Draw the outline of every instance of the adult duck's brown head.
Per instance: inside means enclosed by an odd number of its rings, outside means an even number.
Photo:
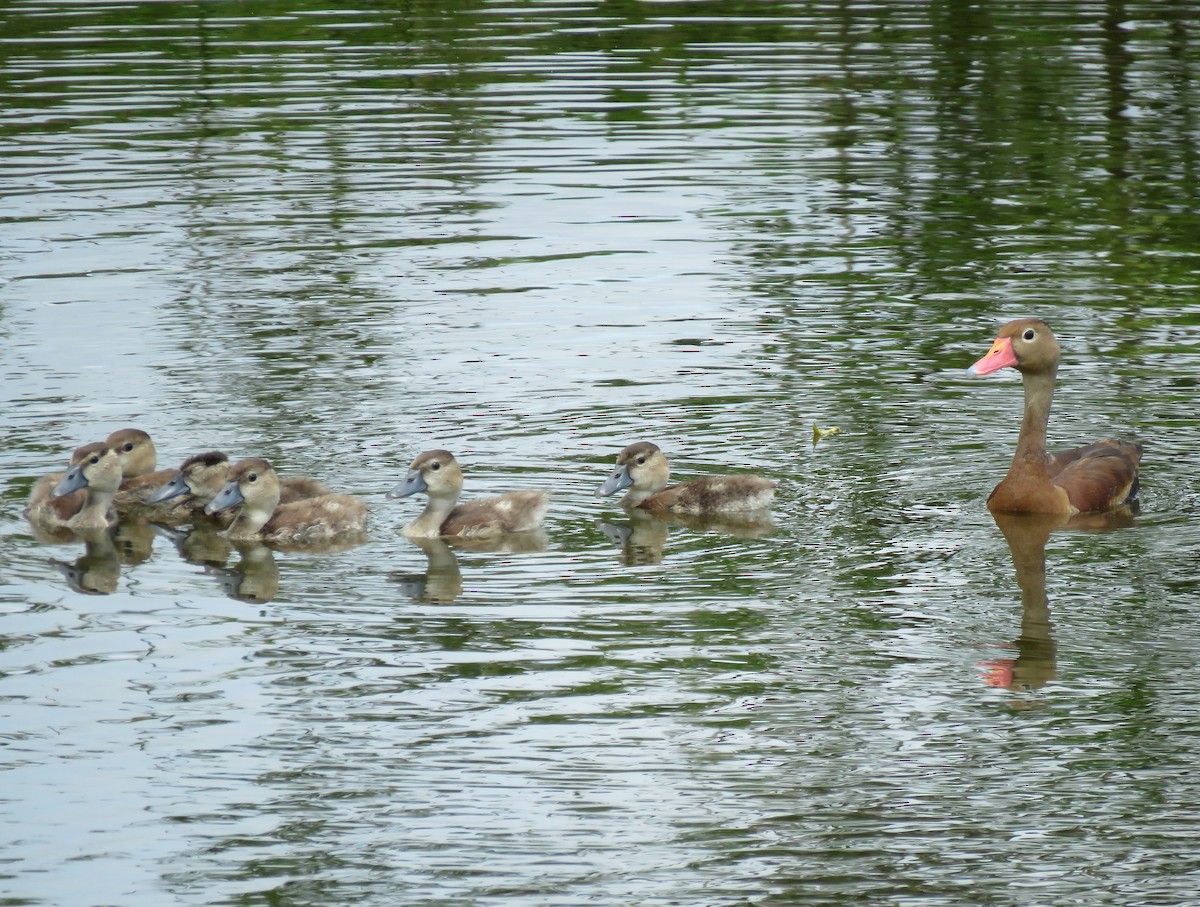
[[[1059,363],[1060,347],[1050,327],[1040,319],[1028,318],[1011,321],[1002,327],[988,352],[968,369],[968,374],[973,377],[987,375],[1006,367],[1014,367],[1023,374],[1055,374]]]

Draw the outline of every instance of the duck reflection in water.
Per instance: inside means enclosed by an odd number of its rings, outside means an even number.
[[[622,549],[622,561],[625,566],[647,566],[661,563],[664,557],[665,545],[670,533],[670,526],[668,522],[643,511],[629,511],[629,523],[620,523],[598,520],[596,524],[609,540]]]
[[[409,538],[410,542],[422,550],[427,560],[427,570],[423,573],[392,573],[389,578],[398,584],[403,592],[414,601],[434,603],[452,603],[461,595],[463,588],[463,579],[456,555],[449,545],[440,538]]]
[[[277,597],[280,581],[280,573],[272,548],[260,542],[249,541],[233,543],[240,557],[238,562],[228,567],[210,567],[211,572],[219,577],[224,593],[232,599],[254,603],[267,602]]]
[[[698,532],[708,532],[744,538],[756,538],[772,533],[777,527],[768,511],[695,515],[678,513],[660,514],[633,508],[626,511],[630,522],[623,523],[601,520],[595,524],[613,543],[622,548],[624,566],[641,566],[661,563],[664,557],[665,547],[672,526],[679,526]]]
[[[84,543],[85,553],[73,562],[51,558],[50,563],[66,577],[68,584],[72,589],[89,594],[111,594],[116,588],[121,567],[141,564],[150,558],[154,535],[153,527],[141,520],[131,519],[122,521],[111,527],[94,526],[69,530],[61,528],[55,531],[52,541],[61,544]]]
[[[464,583],[455,548],[470,552],[493,553],[528,553],[544,551],[547,546],[547,536],[541,528],[511,534],[497,538],[470,541],[457,538],[407,538],[409,542],[422,550],[426,558],[428,568],[422,573],[393,572],[389,578],[398,584],[403,592],[415,601],[446,604],[454,602],[463,593]]]
[[[1057,677],[1056,644],[1053,638],[1049,602],[1046,590],[1046,566],[1045,549],[1052,532],[1061,530],[1076,531],[1108,531],[1133,525],[1134,512],[1129,507],[1120,510],[1076,515],[992,513],[1009,546],[1022,601],[1021,634],[1012,643],[1016,657],[990,660],[983,665],[986,670],[984,681],[987,685],[1017,691],[1036,691]]]
[[[73,540],[82,540],[85,546],[84,554],[72,562],[52,558],[50,562],[66,579],[69,586],[75,591],[87,594],[108,595],[116,590],[120,573],[121,559],[111,531],[106,528],[94,527],[76,531],[73,535]]]
[[[219,529],[217,525],[199,519],[190,529],[180,529],[159,524],[153,524],[157,534],[166,538],[175,546],[182,559],[190,563],[206,567],[221,567],[226,563],[233,550],[233,545]]]
[[[134,566],[146,562],[152,556],[153,542],[156,534],[153,525],[142,519],[129,517],[121,519],[111,532],[123,564]]]

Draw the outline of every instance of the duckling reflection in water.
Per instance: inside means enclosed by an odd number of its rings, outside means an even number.
[[[190,528],[186,530],[153,523],[155,534],[166,537],[176,548],[181,558],[189,563],[207,567],[219,567],[225,564],[233,550],[233,545],[216,527],[197,520]]]
[[[427,570],[423,573],[392,573],[389,578],[398,584],[403,592],[415,601],[443,604],[453,603],[463,592],[463,579],[456,554],[442,538],[409,538],[410,542],[422,549],[427,561]]]
[[[74,538],[83,541],[85,546],[84,554],[72,562],[51,558],[50,563],[63,574],[72,589],[81,593],[106,595],[116,591],[120,573],[121,561],[110,530],[105,527],[94,527],[80,530],[73,534]]]
[[[280,582],[280,574],[273,550],[260,542],[251,541],[235,543],[241,559],[230,567],[221,567],[212,569],[220,578],[223,590],[228,597],[241,601],[256,603],[269,602],[277,596]]]
[[[640,566],[661,563],[665,553],[665,544],[672,526],[680,526],[696,532],[709,532],[743,538],[757,538],[771,533],[778,528],[767,511],[754,511],[743,513],[709,514],[700,516],[670,513],[653,513],[635,508],[628,510],[630,522],[626,524],[597,520],[597,525],[608,538],[623,549],[625,566]]]
[[[273,549],[258,541],[232,542],[214,528],[203,523],[197,523],[188,531],[155,523],[154,532],[165,537],[176,547],[184,561],[203,567],[206,574],[217,576],[226,595],[237,600],[252,602],[266,602],[274,598],[278,591],[280,576]],[[236,549],[241,559],[231,566],[226,566],[230,556]]]
[[[644,511],[631,510],[629,524],[623,524],[606,521],[597,521],[597,526],[611,541],[622,549],[624,566],[647,566],[661,563],[664,557],[665,545],[670,533],[670,524]]]
[[[625,489],[630,489],[619,503],[626,509],[638,508],[651,513],[696,516],[765,510],[771,503],[776,485],[773,481],[754,475],[733,475],[702,478],[669,486],[670,467],[666,457],[654,443],[638,442],[627,447],[618,454],[615,471],[597,491],[597,497],[609,496]]]
[[[149,498],[148,503],[159,504],[174,500],[179,502],[175,506],[188,513],[203,513],[204,509],[222,490],[230,477],[231,465],[227,455],[218,451],[210,451],[195,455],[183,461],[178,471],[174,472],[169,481],[159,486]],[[279,503],[288,504],[299,500],[327,495],[332,493],[324,484],[315,479],[307,477],[279,477],[280,495]]]
[[[368,513],[366,504],[354,496],[342,494],[328,494],[284,504],[280,503],[281,488],[278,475],[267,461],[256,457],[241,461],[232,468],[227,482],[221,491],[204,509],[210,515],[234,507],[240,508],[226,534],[231,541],[257,541],[279,544],[330,549],[350,547],[365,541]]]
[[[549,495],[541,491],[519,491],[457,504],[464,483],[461,468],[451,453],[445,450],[432,450],[423,453],[413,460],[404,481],[388,492],[387,497],[393,499],[404,498],[422,492],[427,494],[428,502],[423,512],[402,531],[409,539],[424,538],[453,537],[470,540],[486,540],[512,533],[527,532],[539,528],[547,510]]]
[[[517,554],[544,551],[547,546],[547,537],[542,529],[538,528],[485,539],[465,539],[461,537],[411,538],[406,540],[421,549],[427,560],[426,573],[392,573],[390,579],[399,584],[402,590],[414,600],[433,603],[451,603],[463,592],[463,578],[455,549],[468,551],[472,554],[489,553]],[[480,572],[487,571],[486,563],[477,566]]]
[[[111,531],[113,540],[123,565],[136,565],[146,562],[152,556],[155,533],[153,526],[145,520],[134,517],[121,518]]]

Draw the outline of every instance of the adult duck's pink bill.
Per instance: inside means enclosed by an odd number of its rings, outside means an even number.
[[[1016,366],[1018,361],[1013,349],[1011,337],[1002,337],[996,339],[988,353],[967,369],[967,374],[972,377],[987,375],[1006,367]]]

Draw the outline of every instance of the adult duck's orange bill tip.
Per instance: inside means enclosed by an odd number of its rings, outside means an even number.
[[[975,377],[990,374],[1003,368],[1017,365],[1017,361],[1010,338],[1005,337],[996,339],[989,352],[967,369],[968,377]]]

